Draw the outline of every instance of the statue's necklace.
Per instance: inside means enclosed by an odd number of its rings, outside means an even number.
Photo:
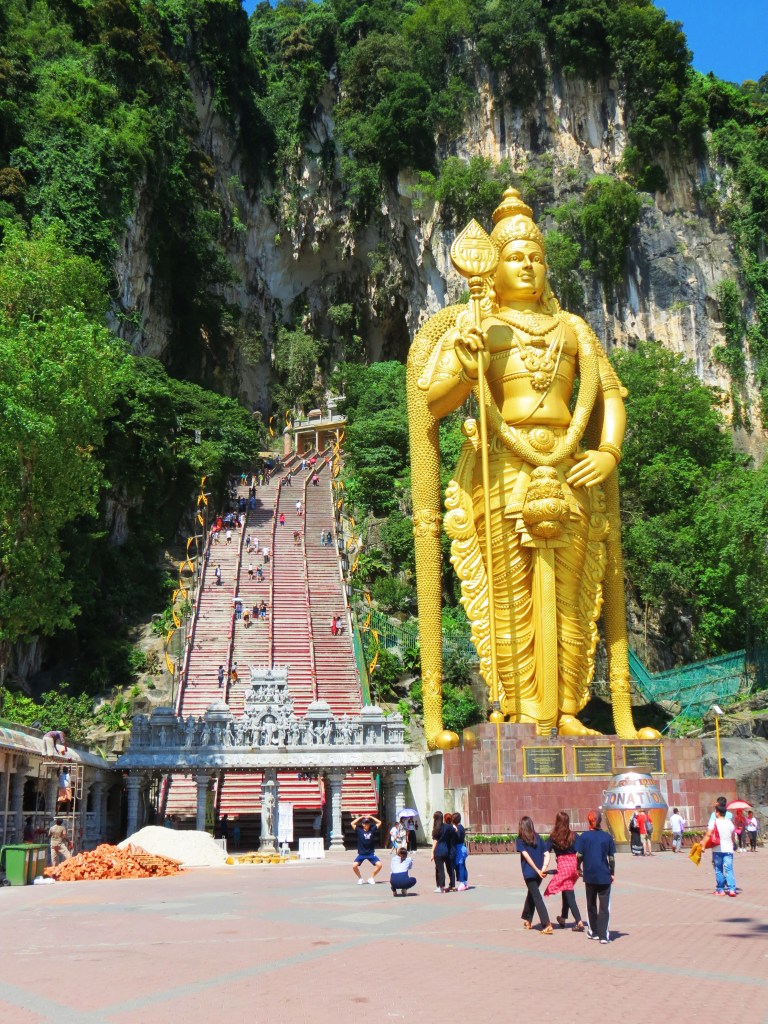
[[[559,320],[548,315],[540,315],[529,313],[518,315],[505,311],[498,315],[513,327],[513,336],[520,355],[531,379],[531,385],[536,391],[545,392],[550,388],[561,356],[565,337],[563,326]],[[520,334],[530,337],[545,338],[548,334],[552,336],[545,351],[521,341]]]

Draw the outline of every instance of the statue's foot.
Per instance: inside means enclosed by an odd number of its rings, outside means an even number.
[[[434,740],[434,747],[441,750],[448,750],[456,748],[460,745],[460,738],[455,732],[448,730],[443,730]]]
[[[598,731],[590,729],[581,723],[578,719],[571,715],[563,714],[558,721],[558,735],[569,736],[594,736],[601,735]]]
[[[636,738],[642,740],[661,740],[661,733],[657,730],[651,727],[643,727],[636,731]]]

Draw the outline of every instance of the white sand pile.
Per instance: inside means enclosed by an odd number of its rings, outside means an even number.
[[[122,849],[129,845],[137,846],[151,854],[170,858],[181,862],[184,867],[213,867],[226,864],[227,855],[206,831],[178,830],[155,826],[146,826],[127,838],[117,846]]]

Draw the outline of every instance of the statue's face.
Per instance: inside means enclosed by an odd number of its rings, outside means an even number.
[[[506,245],[502,251],[495,278],[495,287],[499,303],[528,300],[537,301],[543,296],[546,278],[546,268],[544,252],[536,242],[525,240],[513,240]]]

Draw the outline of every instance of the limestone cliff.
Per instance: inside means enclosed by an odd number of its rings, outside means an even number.
[[[217,354],[222,386],[256,408],[268,409],[276,327],[301,315],[303,325],[324,337],[337,337],[326,311],[333,303],[353,303],[368,359],[404,358],[412,333],[425,318],[462,293],[465,284],[450,267],[449,250],[453,234],[441,227],[440,210],[418,191],[416,176],[404,173],[381,195],[377,213],[362,228],[351,225],[337,175],[329,174],[320,154],[334,138],[334,110],[339,88],[332,75],[316,108],[311,131],[296,172],[283,185],[252,188],[243,171],[236,134],[216,112],[212,91],[194,83],[200,145],[215,167],[215,192],[220,209],[221,236],[237,282],[224,290],[224,296],[263,337],[263,347],[241,346],[235,331],[229,352]],[[610,299],[595,278],[585,279],[586,313],[607,349],[653,338],[693,361],[702,380],[727,392],[731,381],[712,353],[724,340],[714,293],[719,281],[740,277],[731,237],[700,207],[696,191],[716,174],[706,162],[666,163],[669,190],[648,198],[632,236],[624,283]],[[550,202],[566,199],[594,174],[616,174],[626,143],[624,111],[617,83],[613,78],[590,83],[550,70],[546,87],[526,112],[498,100],[489,74],[479,67],[476,74],[477,101],[461,135],[443,148],[442,156],[505,158],[518,173],[531,165],[546,166],[551,175]],[[119,328],[138,352],[162,357],[166,351],[168,315],[147,244],[152,211],[142,187],[137,188],[135,210],[121,243],[116,272],[123,309],[133,315]],[[744,445],[761,453],[763,440],[755,433],[743,438]],[[535,212],[546,228],[548,221],[545,202]]]

